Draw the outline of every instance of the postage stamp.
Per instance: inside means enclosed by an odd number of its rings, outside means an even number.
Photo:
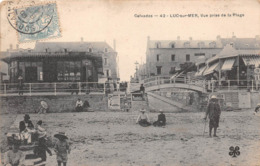
[[[25,7],[17,8],[13,10],[13,14],[9,14],[8,17],[9,22],[13,28],[17,30],[18,34],[18,41],[22,43],[23,42],[28,42],[49,38],[60,37],[61,35],[59,20],[57,12],[57,8],[56,3],[48,3],[48,4]]]

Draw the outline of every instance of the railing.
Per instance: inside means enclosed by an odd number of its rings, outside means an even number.
[[[82,94],[97,93],[101,93],[106,94],[104,93],[109,93],[112,91],[117,91],[116,86],[115,86],[111,83],[112,84],[108,83],[88,82],[58,82],[56,83],[25,83],[21,85],[20,87],[18,83],[4,83],[0,84],[0,94],[2,95],[15,94],[27,94],[31,95],[36,93],[43,94],[49,94],[53,95],[64,94]],[[123,90],[126,88],[120,87],[121,89],[118,90]]]
[[[211,92],[225,90],[229,91],[236,90],[258,91],[260,90],[260,81],[252,80],[226,80],[222,81],[216,80],[209,80],[189,79],[185,77],[187,76],[183,75],[180,75],[180,76],[170,79],[171,78],[165,79],[161,77],[156,77],[149,79],[152,80],[152,81],[144,83],[145,88],[146,87],[150,87],[156,85],[167,84],[171,84],[180,83],[202,87],[207,91],[213,91]]]
[[[220,90],[227,91],[238,90],[255,91],[259,91],[260,89],[260,81],[258,81],[251,79],[253,80],[227,80],[223,81],[215,80],[211,80],[207,82],[206,87],[208,90],[215,91],[222,91]]]
[[[145,81],[144,85],[145,87],[149,87],[155,85],[165,84],[180,83],[186,83],[186,77],[184,76],[178,76],[180,77],[176,77],[172,79],[169,77],[156,77],[150,78],[150,82],[146,81]]]

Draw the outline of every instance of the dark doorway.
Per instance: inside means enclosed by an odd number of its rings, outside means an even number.
[[[81,81],[85,82],[86,80],[87,82],[86,76],[87,78],[86,73],[86,67],[84,67],[86,66],[82,67],[81,77]]]
[[[53,82],[57,81],[57,62],[53,61],[55,62],[51,61],[45,61],[43,64],[43,78],[44,82]]]
[[[25,70],[25,82],[36,82],[37,80],[37,67],[26,67]]]

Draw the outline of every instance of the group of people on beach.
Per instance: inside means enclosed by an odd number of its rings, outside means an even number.
[[[219,121],[221,113],[221,111],[219,103],[217,97],[214,95],[212,95],[209,101],[205,115],[204,119],[206,122],[207,116],[209,119],[209,135],[211,138],[212,134],[212,129],[214,129],[214,132],[213,137],[217,137],[216,133],[219,126]],[[136,121],[136,123],[144,127],[146,127],[152,125],[147,114],[146,115],[146,111],[143,107],[140,111],[140,115],[138,117]],[[158,116],[158,120],[153,123],[153,126],[165,126],[166,124],[166,117],[162,110],[163,109],[160,109],[160,113]],[[258,109],[260,110],[260,103]]]
[[[52,156],[52,152],[51,151],[47,146],[47,140],[48,140],[46,128],[45,130],[42,125],[44,121],[40,120],[39,120],[36,125],[37,126],[34,126],[28,114],[25,114],[24,119],[24,120],[19,122],[19,128],[20,132],[17,134],[13,134],[11,140],[12,148],[6,153],[5,158],[5,166],[16,166],[23,165],[23,160],[24,162],[25,157],[22,151],[19,150],[20,145],[34,145],[33,154],[33,158],[40,158],[41,160],[34,163],[34,165],[36,164],[40,164],[44,166],[47,159],[46,152],[51,156]],[[67,166],[66,165],[68,159],[68,155],[70,152],[70,146],[68,141],[68,138],[65,134],[65,132],[60,132],[54,135],[54,137],[58,139],[57,140],[54,146],[54,152],[56,153],[58,166],[60,166],[63,162],[63,166]]]
[[[136,121],[136,123],[144,127],[150,126],[151,124],[149,117],[146,113],[146,111],[143,107],[140,111],[141,112]],[[164,114],[162,109],[160,109],[160,114],[158,116],[158,120],[153,123],[153,126],[157,126],[161,127],[166,125],[166,118],[165,114]]]

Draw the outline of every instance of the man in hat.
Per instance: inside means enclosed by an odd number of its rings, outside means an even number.
[[[164,114],[162,109],[158,110],[160,111],[160,114],[158,116],[158,120],[153,123],[153,124],[156,128],[156,126],[162,127],[160,126],[165,126],[166,124],[166,119],[165,114]]]
[[[59,133],[54,135],[54,137],[58,139],[58,140],[55,145],[54,148],[55,153],[56,151],[58,166],[61,166],[61,163],[63,163],[63,166],[67,166],[66,165],[68,158],[68,154],[69,154],[71,149],[70,148],[69,144],[67,140],[68,138],[65,134],[64,132],[59,132]]]
[[[34,131],[34,126],[31,120],[30,121],[30,116],[27,114],[25,114],[24,119],[23,121],[20,121],[19,126],[20,132],[22,136],[22,140],[27,140],[27,143],[31,143],[32,139],[31,141],[32,132],[33,134],[35,130]]]
[[[142,93],[142,98],[144,98],[145,88],[143,85],[144,84],[141,84],[140,89],[141,95]]]
[[[218,104],[218,100],[216,96],[214,95],[212,95],[208,105],[207,108],[204,120],[208,119],[207,118],[208,115],[209,117],[209,121],[210,119],[209,126],[209,135],[211,138],[212,128],[214,128],[214,135],[212,136],[217,137],[216,133],[217,129],[219,126],[219,120],[221,112],[220,105]]]
[[[22,164],[25,158],[23,153],[21,153],[23,152],[19,150],[20,143],[18,141],[14,141],[12,147],[12,149],[7,152],[5,158],[5,166],[15,166],[24,165]]]
[[[147,111],[143,108],[139,111],[141,112],[136,121],[136,123],[144,127],[150,126],[152,124],[148,121],[150,121],[148,116],[145,112]]]
[[[76,100],[76,104],[75,108],[76,112],[82,112],[83,108],[83,103],[81,99],[79,97],[77,101]]]

